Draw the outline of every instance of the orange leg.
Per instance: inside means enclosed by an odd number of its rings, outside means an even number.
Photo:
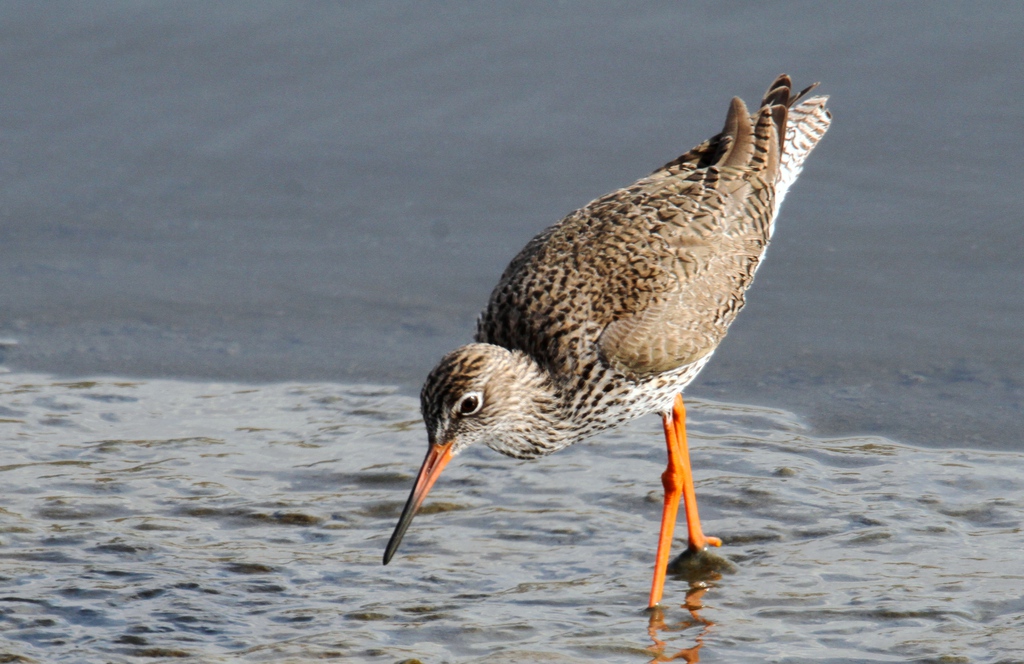
[[[662,477],[665,494],[662,522],[649,606],[655,606],[661,601],[680,496],[683,500],[688,529],[690,551],[704,551],[709,545],[721,546],[721,539],[714,537],[708,537],[703,534],[700,524],[689,457],[685,426],[685,410],[681,394],[676,396],[672,413],[662,415],[668,453],[668,466]]]

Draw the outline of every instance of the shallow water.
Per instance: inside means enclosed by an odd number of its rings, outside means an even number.
[[[113,380],[62,382],[40,375],[10,374],[0,377],[0,428],[5,454],[0,471],[0,654],[7,661],[150,661],[162,657],[191,657],[195,661],[354,661],[491,662],[650,661],[660,656],[709,662],[1001,662],[1024,660],[1024,533],[1024,453],[913,449],[881,438],[822,438],[784,411],[694,400],[689,401],[692,446],[705,529],[726,541],[720,553],[734,565],[732,573],[700,580],[668,579],[663,617],[644,612],[660,512],[659,478],[664,458],[659,421],[653,417],[537,462],[516,462],[484,450],[470,450],[449,466],[390,566],[380,566],[382,552],[426,445],[415,402],[389,388],[319,383],[269,385]]]

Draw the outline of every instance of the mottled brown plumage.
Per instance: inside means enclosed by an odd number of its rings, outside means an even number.
[[[478,322],[476,342],[453,351],[429,374],[420,397],[432,451],[420,475],[435,478],[441,469],[427,471],[431,457],[440,464],[477,441],[508,455],[526,459],[546,454],[624,421],[653,411],[671,417],[675,396],[696,376],[718,346],[740,309],[769,241],[780,202],[830,121],[824,97],[803,98],[812,87],[792,95],[790,78],[782,74],[773,83],[752,116],[740,98],[732,99],[722,132],[630,186],[598,198],[535,237],[508,265]],[[385,555],[387,563],[432,479],[418,483]]]

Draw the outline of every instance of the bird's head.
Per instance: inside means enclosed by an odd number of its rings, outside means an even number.
[[[421,392],[421,410],[428,433],[428,450],[415,484],[384,555],[384,564],[389,563],[405,532],[433,484],[451,458],[474,443],[482,442],[501,453],[518,458],[534,458],[558,449],[563,433],[558,412],[559,403],[546,373],[526,354],[490,344],[477,343],[464,346],[446,355],[428,375]]]

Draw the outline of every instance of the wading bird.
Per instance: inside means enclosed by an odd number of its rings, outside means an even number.
[[[662,415],[669,463],[663,475],[664,507],[649,606],[660,603],[680,496],[685,504],[689,551],[700,552],[722,541],[703,535],[698,515],[685,432],[685,413],[681,393],[708,361],[744,303],[745,294],[766,251],[782,199],[831,121],[824,96],[804,97],[815,85],[793,95],[788,75],[776,78],[752,116],[740,98],[732,99],[723,131],[632,185],[597,199],[536,236],[508,265],[478,321],[475,341],[446,355],[430,373],[421,391],[421,407],[428,434],[428,453],[384,555],[384,565],[391,560],[420,505],[446,465],[457,453],[478,442],[514,458],[529,459],[549,454],[596,433],[650,412]]]

